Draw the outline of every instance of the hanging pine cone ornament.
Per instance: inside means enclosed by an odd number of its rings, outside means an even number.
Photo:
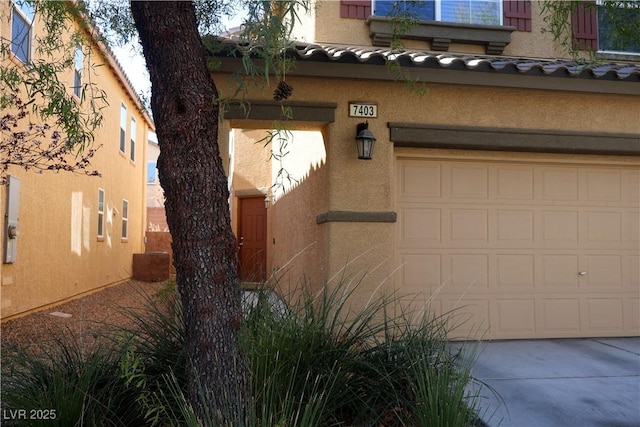
[[[291,96],[293,89],[289,84],[282,80],[281,80],[278,85],[275,91],[273,96],[274,100],[279,101],[285,100],[286,99],[290,96]]]

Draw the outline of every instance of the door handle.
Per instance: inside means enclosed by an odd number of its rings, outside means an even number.
[[[238,246],[240,246],[240,247],[244,245],[244,241],[243,243],[244,237],[240,237],[240,242],[239,240]]]

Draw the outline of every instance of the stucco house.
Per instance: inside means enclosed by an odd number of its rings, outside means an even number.
[[[144,242],[146,219],[146,141],[154,126],[111,51],[101,43],[95,41],[88,47],[76,49],[74,66],[59,78],[68,82],[69,93],[76,93],[83,81],[91,81],[104,91],[109,105],[102,110],[104,122],[95,134],[94,147],[101,146],[92,160],[92,166],[102,174],[100,178],[64,172],[40,174],[11,166],[8,172],[9,184],[0,188],[0,215],[2,222],[0,233],[2,260],[0,267],[1,318],[5,320],[101,289],[132,277],[132,254],[145,251]],[[2,21],[0,37],[11,42],[11,51],[3,53],[2,64],[21,68],[38,58],[37,40],[44,30],[43,24],[26,3],[1,2],[0,7]],[[17,234],[7,232],[12,225]],[[75,99],[79,104],[83,102],[78,94]]]
[[[322,1],[295,34],[297,40],[284,53],[297,61],[285,80],[294,89],[288,100],[274,101],[275,80],[268,88],[250,87],[245,95],[251,106],[248,112],[232,99],[222,121],[223,148],[229,147],[228,158],[233,226],[238,237],[242,279],[249,282],[275,276],[292,287],[302,277],[315,288],[342,274],[363,278],[357,294],[364,305],[374,292],[395,292],[415,307],[428,307],[434,314],[453,312],[458,335],[496,339],[561,337],[640,336],[640,50],[632,47],[630,52],[610,51],[597,11],[586,8],[573,13],[574,43],[596,52],[597,61],[584,66],[556,45],[544,28],[539,2],[486,0],[482,2],[426,1],[419,13],[420,22],[400,35],[403,49],[391,48],[394,28],[388,16],[389,1]],[[236,39],[222,39],[228,49],[215,54],[222,63],[214,76],[221,94],[234,94],[228,75],[243,67],[234,51],[242,47]],[[354,140],[364,121],[376,142],[371,160],[361,160]],[[407,81],[425,85],[426,93],[407,87]],[[481,4],[482,14],[467,9]]]

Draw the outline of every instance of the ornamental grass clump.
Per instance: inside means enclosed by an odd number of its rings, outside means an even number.
[[[138,327],[129,330],[116,329],[108,334],[107,347],[95,347],[85,356],[63,349],[61,357],[52,355],[43,362],[25,361],[15,364],[11,379],[3,381],[3,407],[23,407],[19,399],[32,399],[41,408],[54,408],[68,416],[61,425],[149,425],[285,427],[294,426],[434,426],[465,427],[483,424],[478,415],[478,400],[467,391],[479,388],[468,386],[473,380],[469,372],[474,353],[462,344],[451,345],[448,341],[449,316],[428,316],[427,310],[416,312],[406,309],[399,298],[381,295],[371,297],[364,306],[358,306],[356,298],[362,296],[360,281],[343,278],[337,285],[326,285],[316,292],[304,285],[291,294],[280,293],[277,286],[245,293],[245,318],[239,333],[240,348],[247,361],[250,392],[248,406],[242,414],[224,414],[225,424],[214,413],[206,420],[199,420],[185,398],[187,370],[180,300],[174,288],[169,286],[160,296],[148,297],[146,309],[129,311]]]
[[[87,350],[75,338],[65,334],[56,335],[41,351],[4,346],[2,350],[2,426],[58,426],[62,427],[78,425],[93,426],[122,426],[145,425],[145,415],[136,401],[137,391],[120,373],[130,350],[128,343],[123,342],[118,346],[113,346],[109,343],[99,342]]]
[[[461,345],[454,351],[447,341],[447,316],[437,317],[406,311],[398,298],[385,296],[372,297],[362,309],[353,309],[360,282],[344,279],[336,286],[325,286],[314,294],[304,285],[286,311],[274,310],[267,293],[263,293],[256,306],[248,314],[241,334],[242,348],[249,363],[255,425],[354,426],[459,426],[482,425],[477,415],[477,401],[465,391],[471,379],[469,372],[472,355]]]

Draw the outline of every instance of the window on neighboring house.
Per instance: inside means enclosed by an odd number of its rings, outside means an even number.
[[[629,53],[640,54],[640,44],[637,33],[630,33],[626,36],[622,34],[616,34],[611,28],[632,28],[635,22],[636,28],[640,20],[640,3],[624,6],[620,6],[614,9],[607,8],[598,2],[597,12],[598,42],[598,50],[606,52]]]
[[[374,0],[373,5],[373,14],[379,16],[397,15],[399,13],[405,13],[417,19],[424,20],[458,23],[492,25],[502,25],[502,0],[428,0],[422,1],[400,0],[393,1],[387,0]]]
[[[98,190],[98,225],[97,238],[104,238],[104,220],[105,214],[104,216],[105,210],[105,190],[100,188]]]
[[[82,99],[82,75],[84,64],[84,54],[81,45],[77,45],[75,49],[74,56],[74,84],[73,89],[74,95],[81,99]]]
[[[11,52],[23,62],[27,62],[31,60],[32,38],[32,27],[34,16],[34,11],[33,4],[24,1],[14,2],[12,12],[12,19]]]
[[[125,105],[121,103],[120,124],[120,140],[119,149],[121,153],[126,153],[126,137],[127,115],[127,109]]]
[[[135,161],[136,144],[136,122],[134,118],[132,116],[131,120],[130,131],[131,136],[130,139],[130,159],[131,161]]]
[[[147,184],[157,184],[157,163],[154,161],[148,161],[147,168]]]
[[[123,199],[122,204],[122,232],[121,237],[123,240],[128,238],[128,208],[129,202],[125,199]]]

